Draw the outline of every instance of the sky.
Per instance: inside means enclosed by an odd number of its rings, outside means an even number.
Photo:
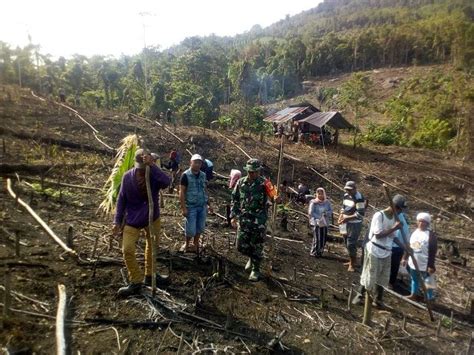
[[[63,56],[68,57],[76,53],[89,56],[97,54],[119,56],[123,54],[136,54],[145,46],[158,46],[162,49],[178,43],[187,37],[214,34],[222,36],[247,32],[255,23],[265,27],[283,18],[288,14],[293,15],[317,6],[320,0],[154,0],[78,0],[74,1],[66,0],[59,1],[55,0],[0,0],[0,40],[8,43],[13,46],[28,44],[28,33],[35,44],[40,44],[42,53],[48,53],[56,57]]]

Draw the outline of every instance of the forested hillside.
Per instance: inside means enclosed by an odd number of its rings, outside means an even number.
[[[23,48],[12,48],[0,41],[0,81],[4,83],[19,83],[31,87],[45,95],[56,95],[60,88],[64,88],[70,102],[86,106],[111,108],[152,115],[171,109],[184,123],[206,126],[218,118],[227,125],[238,125],[254,131],[264,129],[261,120],[265,113],[259,106],[302,93],[302,83],[305,79],[384,67],[436,64],[449,64],[454,72],[449,77],[459,77],[469,84],[457,101],[470,101],[470,76],[474,63],[474,7],[469,0],[442,1],[354,0],[326,0],[315,8],[292,17],[288,17],[266,28],[255,26],[248,32],[234,37],[191,37],[174,47],[166,49],[147,47],[141,53],[117,58],[97,55],[89,58],[79,54],[69,58],[54,58],[42,52],[40,46],[33,43]],[[458,127],[470,125],[448,123],[446,139],[451,139],[458,134]],[[400,111],[390,103],[386,111]],[[228,108],[223,116],[221,108],[224,104]],[[446,119],[442,114],[430,119]],[[343,109],[343,102],[336,108]],[[452,118],[456,123],[459,115]],[[391,142],[392,138],[382,140]]]

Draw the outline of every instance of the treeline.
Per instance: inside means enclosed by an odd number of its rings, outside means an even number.
[[[0,41],[0,81],[7,83],[22,83],[46,94],[56,95],[60,87],[65,90],[69,100],[84,105],[119,109],[155,115],[169,108],[187,123],[207,126],[221,115],[222,106],[226,108],[225,124],[242,124],[250,129],[261,129],[262,112],[254,108],[259,105],[297,94],[301,91],[301,83],[304,78],[390,66],[441,63],[452,63],[455,67],[470,72],[474,66],[474,7],[469,0],[442,1],[372,0],[326,0],[316,8],[281,21],[265,29],[255,26],[248,32],[234,37],[194,37],[186,39],[178,46],[165,50],[149,47],[137,55],[116,58],[100,56],[88,57],[76,55],[68,59],[63,58],[55,59],[41,52],[39,46],[32,44],[23,48],[12,48]]]

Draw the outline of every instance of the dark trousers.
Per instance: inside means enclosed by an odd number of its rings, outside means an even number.
[[[310,254],[312,256],[321,256],[324,250],[324,249],[326,242],[328,228],[327,227],[323,227],[315,226],[313,232],[313,239]]]
[[[401,260],[403,256],[404,250],[401,248],[394,248],[392,249],[391,262],[391,269],[389,283],[392,285],[394,285],[397,279],[397,277],[400,265]]]

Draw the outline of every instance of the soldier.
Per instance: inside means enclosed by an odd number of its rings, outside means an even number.
[[[260,266],[263,255],[263,245],[266,234],[267,208],[267,204],[268,196],[265,187],[265,179],[260,176],[261,164],[257,159],[250,159],[244,168],[247,172],[247,176],[239,179],[232,193],[232,201],[231,222],[233,227],[237,228],[237,219],[239,223],[239,229],[237,233],[237,248],[243,254],[250,257],[244,269],[251,272],[249,280],[255,282],[259,281],[261,277],[260,272]]]

